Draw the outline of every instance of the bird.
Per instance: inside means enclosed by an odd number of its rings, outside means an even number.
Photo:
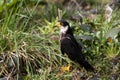
[[[65,20],[58,20],[57,24],[55,25],[60,28],[60,48],[62,54],[64,54],[62,55],[67,54],[68,58],[72,61],[79,64],[79,65],[83,67],[88,71],[92,71],[93,72],[94,71],[94,67],[90,64],[88,62],[85,58],[82,52],[82,46],[79,45],[74,36],[70,26],[68,22]]]

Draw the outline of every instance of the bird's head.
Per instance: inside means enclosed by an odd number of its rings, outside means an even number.
[[[68,22],[64,20],[59,20],[56,25],[57,26],[60,28],[60,33],[62,34],[66,34],[69,33],[67,34],[71,33],[71,30]]]

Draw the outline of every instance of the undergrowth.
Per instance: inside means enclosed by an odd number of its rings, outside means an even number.
[[[88,30],[84,30],[81,25],[77,22],[70,20],[71,14],[73,14],[63,10],[63,19],[65,19],[70,22],[70,26],[71,24],[73,31],[74,29],[74,34],[77,40],[83,47],[83,52],[87,60],[95,67],[96,71],[96,73],[91,73],[87,72],[81,67],[80,67],[75,63],[70,61],[66,56],[67,55],[62,55],[59,48],[59,30],[55,25],[58,19],[58,12],[57,14],[58,7],[61,8],[61,5],[49,5],[45,6],[43,5],[39,5],[39,0],[35,4],[31,4],[35,6],[26,5],[28,4],[23,0],[19,2],[18,1],[17,5],[14,5],[8,9],[5,8],[5,12],[0,14],[2,14],[2,16],[0,20],[0,77],[4,77],[5,76],[10,78],[11,79],[35,80],[58,80],[65,79],[63,80],[76,79],[79,75],[80,79],[87,79],[97,75],[97,77],[104,80],[109,79],[110,79],[112,75],[116,75],[118,80],[120,77],[118,77],[120,73],[120,42],[119,33],[114,34],[112,33],[118,32],[120,32],[116,30],[120,30],[119,20],[120,16],[119,17],[119,12],[115,11],[112,15],[113,15],[111,22],[108,22],[104,20],[102,20],[103,17],[101,13],[95,20],[89,20],[85,18],[82,20],[91,28]],[[69,72],[65,72],[61,71],[61,67],[64,66],[69,65],[67,64],[72,63],[72,67],[70,71]]]

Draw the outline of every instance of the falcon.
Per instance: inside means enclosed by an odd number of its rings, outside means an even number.
[[[94,67],[93,69],[92,65],[89,64],[85,59],[84,55],[82,53],[82,48],[77,42],[74,36],[70,26],[68,22],[64,20],[59,20],[57,23],[57,25],[60,29],[60,45],[61,53],[64,54],[62,55],[67,54],[68,58],[74,62],[79,64],[79,65],[83,67],[88,71],[94,71]]]

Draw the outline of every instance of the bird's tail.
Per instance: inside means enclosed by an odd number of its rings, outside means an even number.
[[[93,66],[89,64],[86,60],[82,60],[84,61],[79,61],[79,64],[83,67],[88,71],[94,72],[94,70]]]

